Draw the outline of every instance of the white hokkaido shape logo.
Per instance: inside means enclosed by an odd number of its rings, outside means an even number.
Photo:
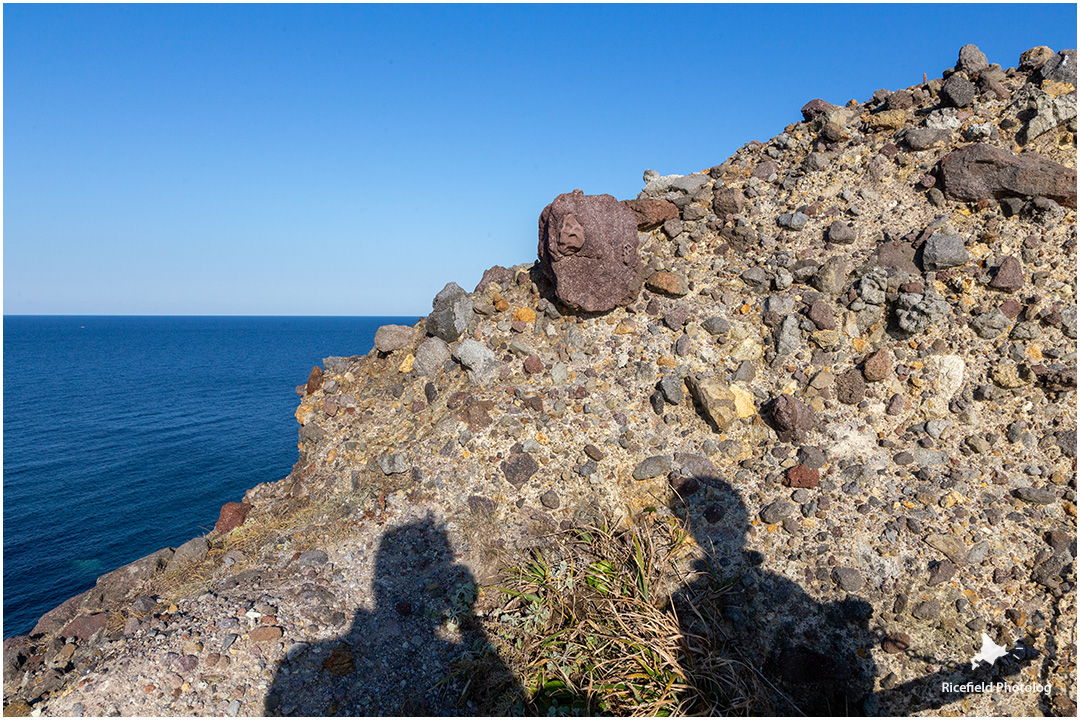
[[[976,668],[977,664],[981,661],[993,666],[997,659],[1009,654],[1005,647],[995,644],[987,634],[983,632],[982,637],[982,646],[977,654],[972,658],[971,662],[972,670]]]

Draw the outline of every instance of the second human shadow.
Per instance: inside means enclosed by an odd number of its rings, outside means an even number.
[[[431,520],[419,520],[387,532],[381,539],[375,563],[375,609],[357,611],[346,635],[309,646],[283,662],[268,693],[264,709],[267,714],[297,716],[358,716],[507,715],[522,702],[523,693],[509,668],[494,654],[473,611],[477,585],[467,567],[455,563],[452,548],[444,527]]]

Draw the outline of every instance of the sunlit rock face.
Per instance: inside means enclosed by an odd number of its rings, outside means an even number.
[[[557,298],[570,309],[588,312],[605,312],[630,303],[637,297],[641,286],[642,264],[638,252],[637,219],[633,211],[609,195],[585,195],[578,189],[572,193],[559,195],[540,215],[538,255],[544,272],[552,280]]]

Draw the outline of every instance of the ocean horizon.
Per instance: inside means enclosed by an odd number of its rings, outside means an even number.
[[[164,547],[174,547],[213,528],[222,504],[241,500],[247,488],[287,476],[297,458],[296,388],[325,357],[363,355],[371,351],[376,328],[387,323],[414,324],[416,316],[62,315],[4,315],[4,450],[4,638],[29,632],[41,614],[93,586],[98,576]]]

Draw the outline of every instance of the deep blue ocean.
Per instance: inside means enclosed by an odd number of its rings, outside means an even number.
[[[376,328],[387,323],[412,324],[416,317],[148,317],[4,316],[3,325],[3,638],[28,632],[43,613],[92,586],[97,576],[164,547],[174,547],[213,528],[222,503],[241,500],[248,487],[285,477],[297,459],[296,386],[306,382],[310,369],[329,356],[365,355],[371,349]]]

